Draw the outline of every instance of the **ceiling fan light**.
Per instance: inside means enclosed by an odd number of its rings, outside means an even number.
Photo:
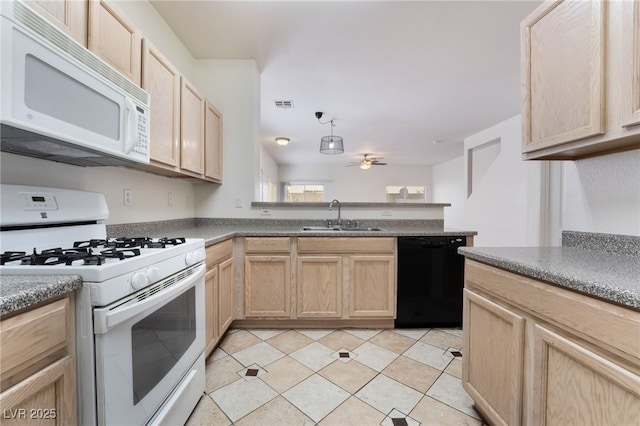
[[[371,166],[371,161],[365,160],[363,160],[360,164],[360,168],[364,170],[366,170],[370,168]]]
[[[285,137],[279,137],[275,138],[275,140],[278,145],[285,146],[290,142],[290,139]]]
[[[344,152],[343,138],[339,136],[325,136],[321,138],[320,153],[327,154],[340,154]]]

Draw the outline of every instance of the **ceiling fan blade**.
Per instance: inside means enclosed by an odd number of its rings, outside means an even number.
[[[374,165],[386,165],[389,163],[384,162],[372,161],[371,164]]]

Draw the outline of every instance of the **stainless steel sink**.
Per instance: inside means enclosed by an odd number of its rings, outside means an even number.
[[[316,232],[321,231],[328,231],[335,232],[339,231],[346,232],[381,232],[385,231],[384,229],[371,227],[359,227],[355,228],[347,227],[341,227],[311,226],[304,226],[301,231],[312,231]]]

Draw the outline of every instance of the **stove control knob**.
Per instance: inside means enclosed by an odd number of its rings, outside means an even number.
[[[145,273],[137,272],[135,273],[134,273],[131,279],[131,284],[134,289],[141,289],[145,287],[149,284],[149,281]]]
[[[186,254],[185,259],[187,265],[190,266],[200,262],[204,260],[204,254],[202,250],[195,250],[197,251],[193,251]]]
[[[160,280],[161,278],[160,273],[158,268],[152,267],[147,269],[146,273],[146,277],[149,283],[154,283]]]

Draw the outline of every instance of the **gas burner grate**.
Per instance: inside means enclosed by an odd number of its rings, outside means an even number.
[[[5,251],[7,252],[3,252],[0,256],[0,265],[4,265],[7,262],[11,262],[20,260],[26,256],[26,252],[10,251]]]

